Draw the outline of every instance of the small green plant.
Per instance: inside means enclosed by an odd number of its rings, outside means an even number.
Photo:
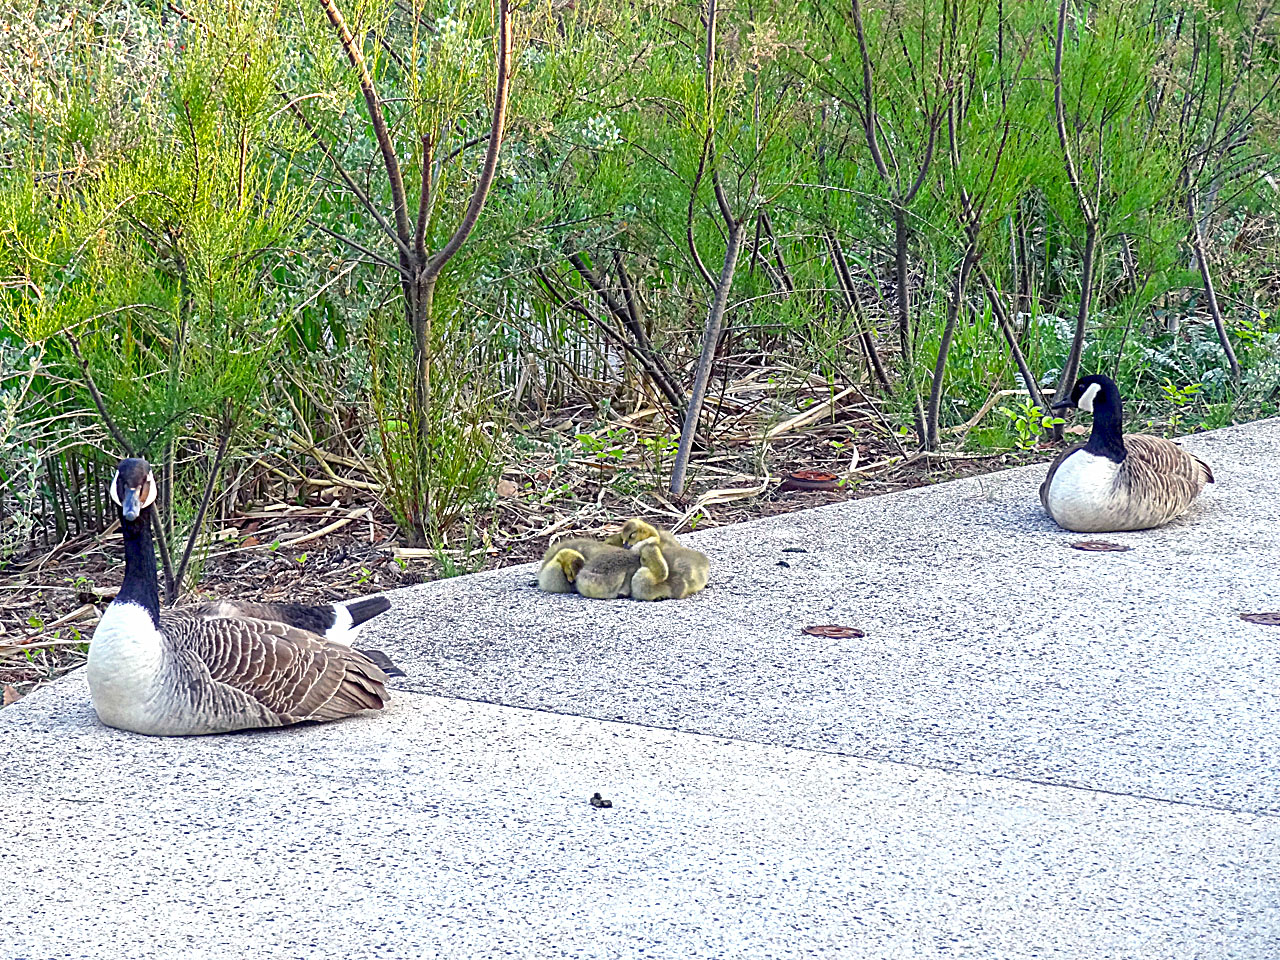
[[[1198,397],[1202,391],[1202,384],[1198,382],[1189,384],[1185,386],[1177,386],[1167,377],[1160,387],[1166,401],[1174,408],[1168,419],[1168,433],[1180,433],[1187,409]]]
[[[656,477],[664,474],[667,461],[676,452],[678,445],[677,439],[665,434],[657,437],[642,437],[637,440]]]
[[[598,464],[600,484],[604,485],[605,464],[617,464],[624,458],[631,435],[630,430],[624,427],[612,427],[602,430],[600,437],[590,433],[582,433],[575,435],[584,454]]]
[[[468,520],[464,534],[458,539],[459,546],[449,550],[441,539],[433,544],[439,569],[440,578],[445,579],[477,572],[483,568],[486,558],[487,550],[492,541],[492,529],[487,533],[478,530],[473,521]]]
[[[998,411],[1009,420],[1016,435],[1014,442],[1017,449],[1025,451],[1033,449],[1038,442],[1041,433],[1065,422],[1063,418],[1047,415],[1028,398],[1022,398],[1016,408],[999,407]]]

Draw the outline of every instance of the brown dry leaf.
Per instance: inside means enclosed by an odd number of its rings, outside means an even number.
[[[1080,424],[1074,424],[1064,427],[1064,433],[1082,436],[1087,435],[1091,432],[1088,426]]]
[[[517,496],[519,492],[519,488],[517,484],[512,481],[505,479],[500,479],[496,485],[496,493],[499,497],[508,498],[512,498]]]
[[[1118,544],[1105,541],[1081,541],[1068,544],[1070,547],[1077,550],[1089,552],[1126,552],[1134,549],[1130,546]]]
[[[828,638],[860,638],[865,637],[865,632],[857,628],[838,625],[812,625],[802,628],[803,633],[809,635]]]
[[[255,536],[247,536],[241,543],[241,547],[251,547],[259,545],[262,542]]]
[[[1280,612],[1264,612],[1262,613],[1244,613],[1240,614],[1240,618],[1245,621],[1254,624],[1274,626],[1280,626]]]
[[[5,684],[3,688],[3,706],[8,706],[19,701],[22,697],[11,684]]]

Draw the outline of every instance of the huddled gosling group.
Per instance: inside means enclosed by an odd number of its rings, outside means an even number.
[[[572,538],[553,543],[543,556],[538,577],[539,588],[552,593],[576,593],[591,599],[614,599],[627,596],[644,601],[684,598],[703,589],[708,581],[710,565],[706,555],[684,546],[668,531],[660,529],[639,518],[632,518],[616,533],[602,541],[585,538]]]

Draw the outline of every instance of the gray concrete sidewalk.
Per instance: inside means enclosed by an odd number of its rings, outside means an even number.
[[[1280,629],[1244,623],[1239,612],[1280,610],[1280,420],[1187,438],[1184,446],[1212,463],[1218,478],[1185,519],[1161,530],[1096,537],[1063,532],[1042,514],[1037,492],[1045,468],[1028,468],[723,528],[687,538],[714,558],[712,582],[704,593],[677,603],[599,602],[537,592],[530,567],[519,567],[401,591],[392,610],[378,620],[378,639],[404,664],[412,690],[816,750],[1257,812],[1280,813]],[[801,634],[802,626],[825,622],[859,627],[866,638],[832,641]],[[1084,553],[1067,545],[1088,538],[1132,545],[1128,553]]]
[[[1191,519],[1162,531],[1105,537],[1135,546],[1131,553],[1082,554],[1038,512],[1039,467],[726,528],[690,538],[713,557],[713,583],[703,595],[673,604],[599,603],[537,593],[528,566],[400,591],[367,639],[397,656],[411,675],[388,713],[320,727],[187,740],[153,740],[97,726],[82,677],[70,677],[0,713],[4,809],[0,958],[486,957],[1221,958],[1280,958],[1280,630],[1240,622],[1239,611],[1280,609],[1280,421],[1189,438],[1220,478]],[[809,623],[846,623],[868,632],[861,640],[824,640],[799,633]],[[586,801],[598,789],[616,805],[596,811]]]

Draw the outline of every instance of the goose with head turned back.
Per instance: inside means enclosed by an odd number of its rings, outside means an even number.
[[[387,700],[387,674],[371,657],[348,646],[360,623],[390,607],[384,596],[341,605],[257,604],[222,601],[161,612],[149,514],[158,488],[146,460],[131,458],[120,462],[108,493],[119,508],[126,563],[124,583],[96,627],[90,648],[87,672],[94,708],[104,724],[149,735],[197,735],[336,719],[368,709],[380,709]]]
[[[1091,532],[1138,530],[1162,526],[1183,514],[1208,483],[1214,480],[1210,467],[1169,439],[1145,435],[1123,435],[1121,401],[1117,386],[1108,376],[1092,375],[1078,380],[1068,398],[1053,405],[1054,411],[1075,408],[1094,414],[1092,430],[1088,443],[1064,451],[1051,466],[1039,492],[1043,506],[1058,525],[1072,531]]]

